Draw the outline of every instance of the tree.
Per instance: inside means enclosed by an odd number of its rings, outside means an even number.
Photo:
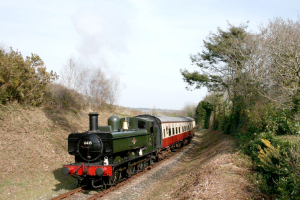
[[[64,64],[62,69],[61,72],[60,80],[62,84],[66,86],[67,88],[76,90],[79,92],[83,85],[82,86],[82,82],[87,73],[84,69],[80,68],[80,66],[76,60],[72,57],[71,57],[67,60],[66,64]]]
[[[197,105],[194,103],[193,103],[190,102],[186,103],[184,107],[182,109],[182,115],[184,116],[186,116],[194,118],[197,116],[195,116],[196,108]]]
[[[265,103],[269,101],[279,108],[289,108],[294,107],[293,104],[299,102],[297,99],[299,92],[300,76],[299,71],[300,67],[299,60],[300,49],[299,45],[300,39],[300,21],[284,20],[281,18],[275,18],[274,20],[270,20],[267,24],[259,26],[260,32],[256,34],[248,34],[243,41],[243,48],[240,49],[239,53],[243,59],[243,69],[239,76],[236,77],[237,83],[236,91],[244,100],[247,105],[250,105],[251,103],[260,101]],[[242,49],[248,49],[245,51]]]
[[[112,108],[112,107],[117,101],[120,95],[120,79],[118,77],[114,77],[110,79],[108,83],[108,97],[107,95],[109,105],[110,105],[111,110]]]
[[[204,128],[208,129],[210,126],[210,117],[213,110],[213,105],[210,103],[206,101],[203,101],[202,104],[202,106],[205,110],[205,117],[204,124]]]
[[[205,110],[202,105],[203,103],[203,101],[200,101],[197,106],[196,108],[195,115],[195,119],[197,124],[203,127],[204,127],[205,114]]]
[[[107,103],[109,91],[109,81],[106,77],[105,75],[99,67],[98,69],[94,70],[90,80],[87,88],[86,89],[87,95],[90,99],[91,104],[100,107],[102,107]]]
[[[206,41],[204,39],[204,50],[200,53],[190,56],[192,63],[196,65],[200,68],[200,71],[189,72],[188,70],[181,70],[181,72],[183,79],[190,87],[195,85],[195,89],[198,89],[202,87],[207,87],[209,91],[221,92],[227,92],[230,98],[233,92],[235,95],[235,90],[240,75],[243,70],[243,63],[244,59],[240,51],[244,51],[247,52],[247,48],[244,48],[244,40],[247,34],[246,30],[247,26],[243,24],[237,27],[229,24],[229,29],[226,31],[221,30],[223,29],[218,28],[217,33],[210,33]]]
[[[264,90],[262,94],[269,99],[274,102],[280,107],[285,106],[291,106],[295,108],[299,105],[293,105],[297,99],[300,93],[299,89],[300,83],[300,63],[299,59],[300,55],[300,20],[296,21],[289,20],[284,20],[281,18],[276,18],[270,21],[267,25],[260,27],[261,34],[263,39],[263,46],[268,55],[267,59],[269,60],[267,68],[267,73],[261,75],[261,79],[264,79],[269,82],[268,89],[272,89],[268,91]]]
[[[25,60],[20,52],[12,50],[12,47],[8,53],[4,50],[0,50],[0,102],[3,103],[10,102],[15,100],[21,103],[33,105],[40,105],[46,98],[46,94],[48,90],[48,84],[58,78],[57,74],[52,71],[50,73],[46,71],[46,67],[44,63],[40,57],[36,54],[31,54],[31,57],[27,56]]]

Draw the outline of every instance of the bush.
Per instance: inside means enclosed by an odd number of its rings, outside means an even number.
[[[262,140],[264,140],[273,141],[274,135],[274,133],[272,132],[265,132],[255,133],[247,132],[243,134],[240,134],[237,136],[240,143],[241,148],[243,149],[245,153],[252,157],[254,164],[257,164],[259,161],[258,156],[260,149],[261,146],[263,146]]]
[[[27,56],[24,60],[22,55],[17,51],[10,50],[10,52],[6,52],[0,49],[0,103],[4,104],[8,102],[16,101],[23,104],[27,104],[37,106],[42,104],[45,100],[45,95],[48,90],[48,84],[57,78],[57,75],[51,71],[50,73],[46,72],[46,68],[41,58],[37,55],[32,53],[31,58]]]
[[[75,112],[77,112],[87,106],[87,102],[82,94],[81,94],[74,90],[69,89],[59,84],[55,84],[53,83],[49,85],[50,90],[48,94],[48,101],[46,105],[56,109],[60,109],[71,110]]]
[[[197,106],[196,109],[195,114],[195,118],[196,122],[199,126],[204,127],[205,115],[206,111],[205,113],[205,110],[202,105],[203,103],[203,101],[200,101]]]
[[[290,111],[281,109],[276,109],[273,104],[269,103],[270,104],[260,105],[255,105],[247,115],[247,129],[248,131],[253,133],[258,132],[269,132],[269,131],[273,132],[277,135],[298,135],[300,129],[299,120],[295,120],[291,115]]]
[[[275,133],[270,131],[270,132],[251,133],[249,132],[239,136],[239,140],[243,146],[246,153],[251,156],[254,165],[254,169],[258,171],[254,178],[260,189],[264,193],[274,198],[285,199],[297,199],[300,195],[300,138],[297,136],[276,136]]]
[[[257,155],[258,159],[257,166],[261,174],[261,179],[265,180],[260,182],[260,187],[264,193],[278,197],[281,199],[295,199],[299,198],[300,194],[300,162],[300,152],[299,137],[297,142],[286,140],[280,137],[272,137],[273,143],[265,139],[260,139],[263,145],[259,146],[259,152]]]

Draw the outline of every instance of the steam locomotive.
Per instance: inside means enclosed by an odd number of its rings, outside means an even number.
[[[78,185],[88,184],[94,188],[98,188],[105,189],[143,170],[150,165],[157,161],[162,159],[172,150],[187,144],[194,135],[195,129],[195,120],[188,117],[171,117],[147,115],[140,115],[133,117],[120,118],[117,116],[112,116],[108,118],[108,126],[98,126],[98,113],[89,113],[90,127],[89,131],[81,133],[73,133],[68,136],[68,153],[75,156],[75,163],[64,165],[62,171],[63,175],[70,175],[78,179]]]

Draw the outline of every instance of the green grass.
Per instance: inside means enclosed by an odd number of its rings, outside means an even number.
[[[58,193],[62,193],[76,188],[77,182],[74,178],[70,177],[65,177],[61,174],[61,179],[65,179],[65,181],[61,182],[55,177],[52,172],[48,173],[41,174],[32,179],[23,179],[18,181],[8,180],[2,181],[0,184],[0,199],[5,196],[4,200],[5,199],[38,199],[41,197],[48,199],[54,196],[58,195]]]

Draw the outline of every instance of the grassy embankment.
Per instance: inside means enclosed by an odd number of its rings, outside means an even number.
[[[70,133],[77,131],[79,132],[88,130],[89,126],[88,110],[81,111],[76,114],[70,111],[56,110],[44,108],[29,107],[25,108],[18,105],[11,105],[3,106],[0,106],[0,148],[1,152],[0,163],[1,168],[0,183],[0,199],[48,199],[55,193],[61,193],[65,191],[76,187],[76,180],[72,178],[61,175],[61,168],[63,164],[67,164],[73,162],[74,158],[67,153],[67,138]],[[107,118],[113,114],[115,114],[121,117],[134,115],[138,114],[134,111],[118,107],[114,113],[107,111],[103,111],[99,112],[99,125],[107,125]]]
[[[251,159],[238,150],[236,139],[232,136],[223,134],[221,131],[205,130],[201,130],[196,135],[191,143],[192,147],[178,160],[178,164],[173,168],[170,173],[164,175],[157,186],[149,190],[144,193],[141,199],[261,199],[260,193],[255,186],[249,179],[252,175],[252,164]]]

